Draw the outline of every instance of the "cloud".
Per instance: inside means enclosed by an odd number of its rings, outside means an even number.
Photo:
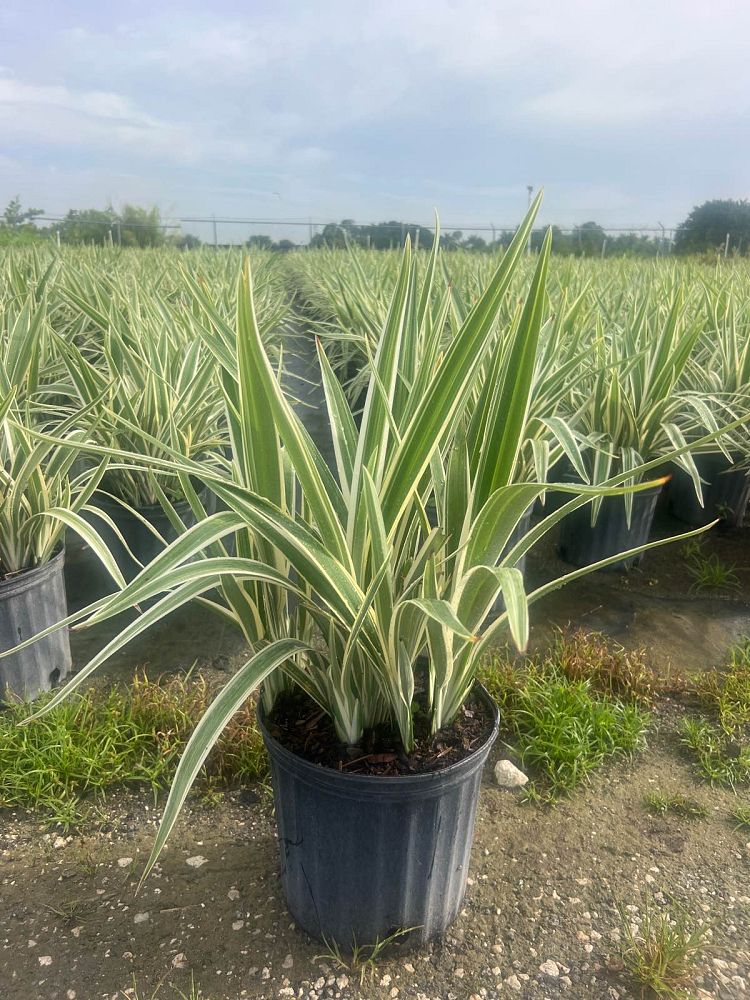
[[[105,177],[95,190],[121,182],[124,162],[147,189],[190,214],[207,209],[244,214],[275,190],[294,214],[429,215],[436,201],[444,218],[516,219],[528,182],[547,182],[554,217],[594,209],[615,219],[680,216],[696,198],[735,189],[750,151],[750,138],[737,127],[750,109],[750,68],[744,51],[750,31],[750,7],[731,0],[661,0],[566,0],[382,0],[371,6],[336,0],[312,4],[299,0],[217,0],[209,6],[194,0],[108,7],[81,0],[53,7],[38,0],[5,0],[0,7],[0,33],[14,42],[2,55],[9,68],[0,77],[0,129],[8,154],[28,166],[48,161],[60,167],[60,205],[73,171],[98,168]]]
[[[115,148],[144,156],[155,156],[191,162],[198,158],[201,150],[189,127],[161,120],[136,108],[130,100],[120,94],[96,90],[85,91],[71,89],[62,85],[39,85],[28,83],[13,77],[0,77],[0,127],[7,142],[18,143],[24,141],[45,145]]]

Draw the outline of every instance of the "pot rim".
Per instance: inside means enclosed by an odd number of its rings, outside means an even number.
[[[50,559],[36,566],[22,569],[0,579],[0,601],[16,596],[44,582],[58,572],[62,572],[65,556],[65,548],[63,544]]]
[[[478,756],[483,764],[496,739],[499,728],[499,710],[496,703],[482,684],[477,679],[472,688],[492,711],[492,727],[482,744],[462,759],[442,769],[417,774],[401,775],[371,775],[346,773],[323,765],[314,763],[288,749],[267,730],[261,698],[258,702],[256,712],[257,721],[270,755],[304,777],[308,777],[318,783],[335,784],[355,790],[392,792],[397,789],[408,790],[428,790],[433,786],[437,787],[461,778],[465,772],[475,769]]]

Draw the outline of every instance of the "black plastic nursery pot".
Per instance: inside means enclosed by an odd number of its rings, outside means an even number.
[[[289,910],[298,924],[309,934],[350,951],[356,945],[372,945],[394,933],[413,928],[410,940],[424,941],[442,935],[459,913],[465,890],[482,769],[498,732],[498,710],[485,690],[478,685],[476,691],[492,709],[493,729],[483,745],[468,757],[440,771],[402,776],[352,775],[315,764],[289,751],[269,733],[259,708],[259,723],[270,758],[281,861],[281,878]]]
[[[0,580],[0,650],[7,650],[66,617],[67,611],[64,577],[64,549],[45,565],[17,573]],[[0,701],[15,699],[30,701],[49,690],[69,673],[72,662],[67,628],[61,628],[28,647],[0,660]]]
[[[695,526],[705,525],[720,517],[727,527],[741,527],[750,495],[750,475],[747,469],[735,469],[725,455],[715,452],[694,454],[694,460],[699,473],[704,482],[702,490],[704,501],[703,507],[699,502],[690,476],[680,467],[674,467],[672,480],[669,485],[669,504],[671,513],[680,520]]]
[[[544,504],[539,497],[533,504],[533,513],[539,518],[545,517],[557,510],[572,498],[572,494],[549,490],[545,494]],[[567,457],[563,455],[548,472],[547,481],[552,484],[566,482],[577,479],[573,465]]]
[[[658,487],[633,494],[633,505],[630,525],[628,526],[623,496],[603,497],[595,525],[591,525],[591,507],[588,503],[567,515],[561,522],[559,553],[563,560],[576,566],[583,567],[644,544],[648,542],[657,503],[662,487]],[[640,563],[644,553],[639,553],[604,567],[607,571],[628,569]]]

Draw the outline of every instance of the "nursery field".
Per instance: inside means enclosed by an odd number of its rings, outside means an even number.
[[[0,998],[206,1000],[251,998],[744,997],[750,990],[750,493],[750,270],[742,262],[575,260],[524,254],[536,205],[503,257],[459,252],[324,250],[290,253],[94,249],[8,250],[0,255],[0,987]]]

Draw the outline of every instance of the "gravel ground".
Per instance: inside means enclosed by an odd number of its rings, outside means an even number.
[[[150,849],[159,812],[147,790],[109,796],[103,829],[64,834],[46,830],[35,815],[0,812],[0,1000],[177,1000],[250,998],[417,998],[421,1000],[470,1000],[474,998],[636,998],[641,992],[622,970],[622,919],[637,922],[645,908],[677,903],[711,927],[711,946],[698,964],[694,997],[750,998],[750,834],[735,830],[729,812],[750,798],[747,789],[737,795],[698,782],[674,735],[674,712],[669,710],[649,736],[650,748],[632,761],[606,766],[586,788],[552,810],[521,804],[518,793],[498,788],[491,775],[500,746],[486,769],[464,910],[444,941],[416,952],[397,942],[368,970],[345,969],[320,954],[327,948],[297,931],[281,897],[274,826],[268,795],[261,788],[232,793],[211,806],[192,799],[158,867],[137,896],[137,879]],[[552,622],[601,629],[627,644],[648,646],[655,662],[691,671],[715,663],[738,634],[750,632],[750,545],[745,531],[709,539],[706,549],[741,566],[742,590],[730,598],[691,598],[684,561],[675,547],[648,554],[642,570],[588,578],[535,606],[534,640],[546,642]],[[191,665],[231,672],[244,653],[236,637],[200,611],[190,608],[116,657],[99,682],[129,678],[135,666],[148,660],[153,674]],[[653,817],[642,806],[648,790],[691,795],[709,810],[708,818]],[[98,581],[84,552],[70,548],[68,585],[74,607],[90,599]],[[551,544],[529,560],[529,579],[537,582],[564,571]],[[102,627],[74,636],[74,657],[79,666],[109,638]]]
[[[92,1000],[96,998],[178,998],[178,989],[190,996],[191,976],[205,1000],[252,998],[406,998],[456,1000],[475,998],[627,998],[641,995],[621,968],[622,916],[637,922],[647,902],[655,909],[675,901],[711,926],[711,947],[698,965],[695,996],[727,998],[750,996],[750,836],[734,829],[729,814],[739,796],[697,782],[688,762],[681,757],[669,717],[652,733],[650,749],[632,761],[606,767],[588,787],[553,809],[521,804],[517,793],[497,788],[487,766],[464,910],[443,942],[415,952],[397,943],[367,971],[344,969],[319,954],[327,949],[296,930],[280,892],[273,818],[264,790],[228,794],[221,803],[209,805],[193,800],[160,864],[137,897],[136,881],[149,849],[158,813],[146,791],[109,798],[107,827],[97,833],[62,835],[43,831],[36,817],[6,814],[1,830],[0,997],[4,1000]],[[708,818],[654,817],[643,808],[643,795],[654,789],[689,794],[711,811]]]

